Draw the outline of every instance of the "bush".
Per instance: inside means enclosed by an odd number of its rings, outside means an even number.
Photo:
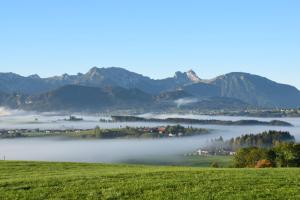
[[[243,148],[239,150],[236,154],[234,158],[235,163],[235,167],[241,168],[248,167],[255,167],[258,161],[267,158],[267,150],[260,148],[255,147],[251,147],[249,148]]]
[[[263,160],[259,160],[256,165],[255,168],[269,168],[273,167],[271,162],[270,161],[266,159],[261,159]]]
[[[103,136],[102,132],[99,126],[96,126],[95,130],[94,128],[94,133],[95,137],[100,138],[104,137]]]
[[[300,167],[300,144],[288,143],[281,143],[276,145],[276,147],[269,149],[255,147],[245,148],[241,148],[236,154],[234,158],[234,166],[238,168],[251,167],[261,168],[266,167]]]
[[[211,167],[215,168],[219,168],[220,167],[218,163],[219,162],[214,161],[211,165]]]

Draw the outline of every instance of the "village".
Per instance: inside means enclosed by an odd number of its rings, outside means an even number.
[[[209,132],[209,130],[190,127],[185,128],[185,127],[178,125],[173,126],[169,126],[149,127],[127,127],[129,126],[124,127],[120,126],[119,128],[103,129],[97,126],[96,128],[92,129],[54,129],[56,130],[50,129],[46,130],[42,129],[8,129],[10,130],[4,129],[0,130],[0,138],[5,138],[28,137],[56,136],[67,136],[80,137],[84,138],[86,137],[107,138],[130,137],[151,137],[155,138],[166,137],[180,137],[197,135],[201,134],[205,134]]]
[[[236,152],[230,150],[224,149],[220,149],[216,150],[218,149],[213,150],[204,148],[200,148],[196,150],[192,155],[205,156],[232,156],[236,155]]]
[[[56,134],[54,135],[64,134],[72,132],[79,133],[82,131],[84,131],[84,129],[71,129],[61,130],[63,129],[52,130],[32,129],[12,129],[6,130],[8,129],[4,129],[0,130],[0,138],[10,138],[19,137],[34,136],[35,133],[37,136],[41,136],[42,134],[46,136]]]

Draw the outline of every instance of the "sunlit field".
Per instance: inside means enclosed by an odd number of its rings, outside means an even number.
[[[148,166],[126,165],[113,165],[72,163],[27,162],[0,161],[0,199],[4,199],[8,200],[13,199],[223,199],[300,199],[300,169],[234,169],[227,168],[221,169],[205,168],[183,167],[168,167]]]

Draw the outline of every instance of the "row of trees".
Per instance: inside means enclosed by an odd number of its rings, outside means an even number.
[[[222,137],[216,139],[211,142],[210,148],[223,149],[231,150],[232,151],[236,151],[241,148],[252,147],[267,148],[271,148],[275,146],[280,143],[285,142],[289,143],[291,142],[295,142],[295,138],[289,132],[279,131],[268,131],[257,134],[248,134],[244,135],[225,141],[224,141]]]
[[[295,142],[295,138],[289,132],[279,131],[267,131],[269,132],[265,132],[258,134],[249,134],[243,135],[234,139],[232,139],[228,141],[228,145],[234,149],[238,149],[244,147],[253,147],[253,146],[257,147],[266,148],[270,148],[277,144],[277,143],[286,142]]]
[[[182,136],[189,136],[196,135],[202,133],[207,133],[208,131],[207,129],[195,128],[191,127],[193,126],[188,126],[187,128],[180,125],[176,125],[172,126],[168,125],[167,127],[166,125],[166,130],[165,130],[167,134],[170,133],[176,135],[182,134]]]
[[[207,129],[204,129],[189,127],[186,128],[180,125],[176,125],[172,126],[166,126],[162,134],[160,131],[158,127],[154,128],[137,128],[129,127],[117,129],[101,129],[98,125],[93,131],[93,136],[97,138],[108,138],[127,137],[152,137],[154,138],[170,136],[168,135],[171,134],[175,136],[189,136],[203,134],[209,133]]]
[[[98,125],[94,130],[94,136],[97,138],[112,138],[129,137],[139,137],[144,134],[142,132],[135,128],[128,127],[120,129],[114,128],[116,129],[101,129]]]
[[[300,167],[300,144],[292,143],[280,143],[271,148],[266,148],[252,147],[242,148],[238,150],[234,158],[234,163],[235,167],[243,168],[246,167],[255,167],[259,168],[268,167]]]
[[[248,134],[244,135],[224,141],[225,140],[221,137],[211,140],[211,142],[204,148],[207,150],[216,152],[219,151],[236,151],[240,149],[241,148],[253,147],[264,148],[271,148],[279,144],[284,142],[289,143],[293,143],[295,142],[295,138],[289,132],[279,131],[266,131],[268,132],[264,132],[257,134]]]

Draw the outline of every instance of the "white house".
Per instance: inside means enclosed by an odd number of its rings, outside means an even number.
[[[197,152],[197,154],[201,156],[201,155],[205,155],[205,156],[209,155],[209,152],[206,150],[199,149],[195,152]]]

